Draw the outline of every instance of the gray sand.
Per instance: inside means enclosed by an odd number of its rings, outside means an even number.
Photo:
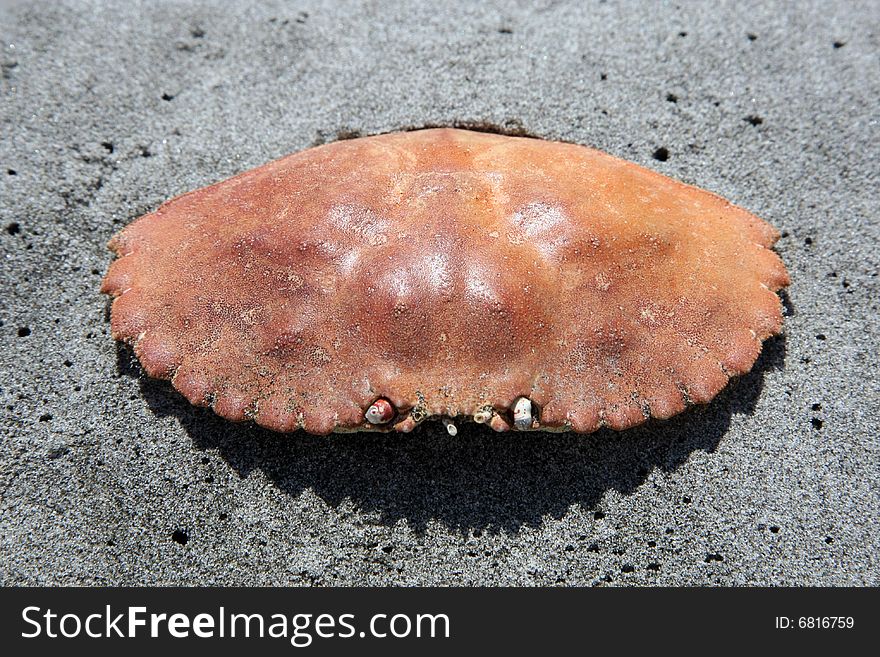
[[[0,320],[0,581],[5,584],[724,584],[880,584],[880,513],[878,441],[878,130],[880,5],[876,2],[716,3],[520,3],[519,8],[425,2],[417,5],[296,2],[247,7],[231,2],[42,2],[3,2],[0,96],[0,250],[3,256]],[[220,420],[207,411],[192,408],[165,383],[148,381],[109,336],[105,300],[96,291],[111,258],[104,244],[114,232],[163,200],[340,134],[472,121],[590,145],[726,196],[784,230],[777,249],[792,272],[785,335],[768,343],[754,372],[737,381],[708,406],[622,434],[501,436],[466,428],[454,440],[433,425],[407,436],[286,437]],[[665,162],[651,156],[660,146],[669,150]]]

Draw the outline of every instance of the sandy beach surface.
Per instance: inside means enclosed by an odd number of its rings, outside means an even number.
[[[880,398],[878,343],[880,7],[877,2],[484,3],[230,2],[7,2],[0,2],[0,576],[1,584],[471,585],[835,585],[880,583]],[[478,125],[589,145],[717,193],[765,218],[783,233],[776,248],[791,272],[784,335],[769,341],[754,371],[733,383],[708,406],[624,433],[499,435],[465,426],[454,439],[432,424],[409,435],[286,436],[224,421],[190,405],[166,383],[143,379],[127,350],[110,338],[106,301],[97,291],[111,258],[105,243],[116,231],[165,200],[316,143],[425,125]]]

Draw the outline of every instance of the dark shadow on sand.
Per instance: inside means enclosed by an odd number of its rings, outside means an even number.
[[[606,491],[613,489],[627,495],[643,484],[652,468],[674,471],[694,450],[713,451],[727,432],[734,414],[752,414],[761,391],[765,371],[782,368],[786,351],[784,335],[766,341],[761,355],[751,372],[733,381],[709,405],[693,408],[666,422],[655,421],[621,433],[603,430],[591,435],[496,433],[478,425],[461,425],[457,437],[450,437],[439,423],[428,423],[411,434],[342,434],[319,438],[299,432],[287,435],[274,433],[251,424],[231,424],[206,409],[193,407],[166,382],[143,378],[128,349],[120,348],[119,363],[121,373],[141,377],[142,391],[154,414],[176,417],[199,449],[216,449],[243,478],[257,468],[290,496],[309,488],[333,507],[348,499],[364,511],[379,513],[381,521],[390,525],[403,518],[419,532],[433,519],[460,530],[517,531],[524,525],[537,526],[545,515],[560,519],[572,504],[593,508]]]

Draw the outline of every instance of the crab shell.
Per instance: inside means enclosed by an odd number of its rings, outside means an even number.
[[[249,419],[276,431],[410,430],[429,416],[474,419],[501,431],[509,428],[592,431],[604,425],[618,430],[681,412],[689,403],[708,403],[732,377],[750,370],[765,338],[780,331],[783,316],[776,291],[790,282],[783,263],[770,249],[778,235],[767,223],[717,196],[584,146],[452,129],[432,129],[342,141],[300,152],[174,199],[122,230],[109,244],[118,256],[104,279],[102,291],[113,296],[112,335],[131,344],[148,375],[169,380],[188,399],[234,421]],[[387,419],[375,424],[364,416],[379,399],[394,407]],[[531,419],[513,414],[522,398],[528,400]]]

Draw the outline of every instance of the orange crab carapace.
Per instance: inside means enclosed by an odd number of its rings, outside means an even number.
[[[603,426],[624,430],[651,417],[668,418],[692,403],[708,403],[730,379],[751,369],[765,339],[781,330],[782,314],[778,290],[790,282],[782,261],[771,249],[778,233],[761,219],[715,195],[584,146],[454,129],[429,129],[342,141],[302,151],[169,201],[121,231],[109,244],[117,254],[101,289],[112,296],[112,336],[131,343],[148,375],[166,379],[195,405],[208,405],[228,420],[249,419],[276,431],[411,430],[428,417],[441,417],[452,434],[455,422],[469,419],[497,429],[593,431]]]

